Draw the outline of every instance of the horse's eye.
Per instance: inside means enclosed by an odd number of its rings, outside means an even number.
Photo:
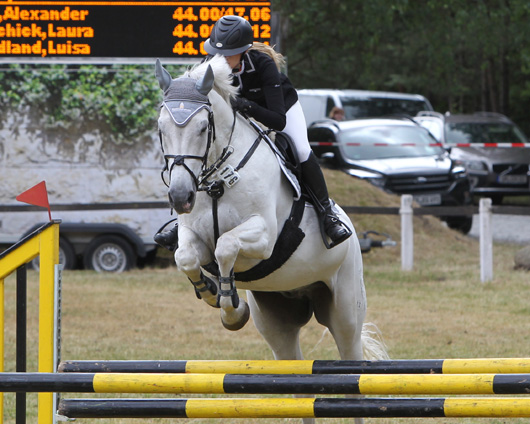
[[[208,122],[207,120],[203,120],[201,123],[199,128],[200,134],[203,134],[206,130],[208,127]]]

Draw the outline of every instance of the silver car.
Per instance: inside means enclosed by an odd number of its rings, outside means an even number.
[[[308,136],[314,152],[328,163],[342,170],[350,175],[367,181],[387,192],[395,194],[411,194],[421,206],[462,206],[469,205],[471,201],[470,184],[465,169],[454,162],[428,131],[410,119],[386,118],[373,118],[339,122],[327,121],[316,122],[308,130]],[[451,227],[466,233],[471,229],[472,216],[451,216],[442,218]]]
[[[484,197],[490,197],[495,204],[501,204],[504,196],[525,196],[530,195],[530,147],[528,139],[518,127],[508,118],[502,114],[483,112],[472,114],[452,115],[448,114],[444,115],[433,112],[420,112],[414,119],[431,132],[450,152],[451,157],[466,167],[473,189],[474,194]]]

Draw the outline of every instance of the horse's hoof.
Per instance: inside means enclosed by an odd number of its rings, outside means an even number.
[[[232,320],[227,320],[228,314],[223,310],[221,310],[221,319],[223,326],[227,329],[231,331],[235,331],[239,330],[245,326],[248,321],[250,317],[250,310],[248,304],[242,299],[240,299],[240,303],[237,309],[232,310],[232,315],[236,315],[236,318]]]

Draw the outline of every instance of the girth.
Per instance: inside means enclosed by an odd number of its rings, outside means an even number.
[[[245,282],[256,281],[264,278],[282,266],[292,255],[301,243],[305,236],[305,234],[300,227],[301,220],[302,220],[305,208],[305,200],[302,198],[293,202],[290,214],[285,222],[281,231],[277,239],[271,255],[268,259],[263,260],[252,268],[246,271],[235,273],[235,280]],[[203,267],[204,269],[214,275],[219,276],[219,272],[217,263],[213,262]]]

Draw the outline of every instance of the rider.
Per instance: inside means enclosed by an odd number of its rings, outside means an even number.
[[[233,71],[233,84],[239,87],[239,96],[235,98],[232,105],[234,109],[253,118],[269,128],[286,133],[293,140],[301,167],[303,182],[314,194],[324,209],[321,217],[324,221],[324,230],[333,245],[340,244],[352,234],[337,217],[332,209],[324,177],[317,159],[311,150],[307,136],[307,128],[305,118],[295,89],[287,77],[279,71],[282,56],[270,47],[260,43],[254,43],[252,26],[242,17],[229,15],[223,17],[215,23],[209,38],[204,42],[204,48],[209,55],[219,54],[224,56]],[[177,245],[177,225],[170,230],[155,235],[155,241],[165,247]]]

